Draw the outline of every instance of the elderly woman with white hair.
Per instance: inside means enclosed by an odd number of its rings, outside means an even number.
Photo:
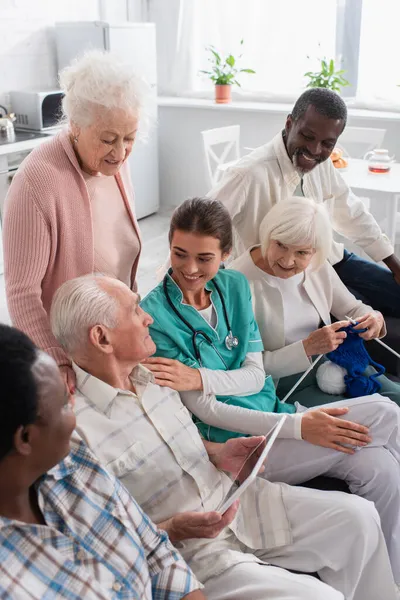
[[[294,197],[276,204],[261,222],[260,229],[261,245],[253,246],[237,259],[231,263],[230,267],[243,273],[251,284],[254,311],[264,345],[263,360],[265,370],[275,379],[278,397],[283,398],[308,368],[312,357],[331,352],[343,343],[346,333],[339,330],[350,324],[348,317],[359,322],[355,329],[368,329],[359,335],[366,341],[386,335],[385,323],[381,313],[362,303],[346,288],[327,259],[332,243],[332,227],[327,212],[323,206],[303,197]],[[344,399],[344,394],[332,394],[322,391],[317,384],[315,367],[291,395],[290,403],[297,401],[308,407]],[[381,384],[380,393],[389,397],[400,405],[400,386],[381,374],[376,380]],[[374,373],[373,367],[368,367],[367,374]],[[331,315],[339,320],[332,324]]]
[[[63,111],[67,126],[55,137],[34,150],[23,163],[15,176],[7,197],[3,230],[6,292],[9,310],[14,325],[25,332],[41,348],[53,356],[57,362],[69,387],[74,386],[74,375],[68,358],[51,333],[48,315],[53,295],[62,282],[96,270],[114,276],[135,290],[135,281],[141,246],[140,235],[134,211],[134,199],[127,161],[140,128],[147,122],[148,85],[136,76],[132,69],[110,54],[91,50],[60,73],[61,88],[64,92]]]

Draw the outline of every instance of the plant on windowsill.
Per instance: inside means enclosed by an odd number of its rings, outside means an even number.
[[[255,74],[254,70],[247,68],[239,68],[237,64],[242,55],[239,55],[237,59],[231,54],[224,58],[215,48],[212,44],[206,48],[211,54],[208,60],[212,63],[211,71],[201,70],[200,73],[207,75],[210,80],[215,84],[215,103],[231,103],[231,86],[234,85],[241,87],[237,78],[238,74],[242,73]],[[243,45],[243,40],[241,40],[240,45]]]
[[[336,70],[334,58],[328,61],[325,57],[320,60],[320,70],[313,72],[309,71],[303,75],[309,78],[309,81],[306,87],[311,88],[317,87],[326,88],[334,91],[340,93],[343,87],[350,85],[349,81],[342,77],[346,70]]]

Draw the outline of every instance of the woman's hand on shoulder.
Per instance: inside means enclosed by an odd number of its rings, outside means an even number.
[[[301,431],[302,439],[312,444],[332,449],[349,454],[354,454],[354,447],[363,447],[372,441],[368,434],[368,428],[362,425],[338,417],[342,416],[350,410],[346,407],[326,407],[308,411],[302,414]]]
[[[378,337],[384,325],[384,318],[382,314],[378,311],[373,311],[366,314],[361,317],[356,318],[357,324],[354,328],[355,330],[360,329],[368,329],[365,332],[360,334],[360,337],[367,341]]]
[[[163,387],[169,387],[179,392],[183,391],[202,390],[203,386],[202,380],[200,372],[197,368],[188,367],[179,361],[172,359],[160,357],[153,357],[145,360],[142,364],[152,372],[154,376],[156,384]]]
[[[303,342],[304,349],[308,357],[323,354],[336,350],[340,344],[342,344],[347,335],[346,332],[340,332],[338,330],[349,325],[350,321],[341,321],[325,326],[312,332]]]

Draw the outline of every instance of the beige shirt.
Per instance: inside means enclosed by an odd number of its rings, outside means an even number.
[[[281,200],[293,196],[300,182],[300,177],[289,158],[286,151],[281,131],[272,141],[248,154],[226,172],[221,182],[207,195],[223,203],[231,215],[234,228],[234,258],[238,257],[249,247],[259,243],[259,226],[271,207]],[[303,176],[303,195],[319,203],[323,203],[329,212],[334,230],[358,245],[375,261],[380,261],[393,253],[393,247],[361,200],[354,195],[341,176],[328,159]],[[334,264],[343,259],[343,244],[334,241],[329,261]]]
[[[215,510],[231,486],[231,479],[210,462],[202,440],[188,410],[183,405],[177,392],[154,384],[152,374],[142,366],[137,367],[131,375],[137,394],[114,388],[73,365],[77,378],[76,410],[78,432],[105,466],[120,479],[154,522],[159,523],[179,512]],[[215,540],[193,539],[175,544],[196,574],[199,579],[203,581],[241,562],[261,562],[250,553],[257,549],[268,549],[290,544],[292,537],[282,497],[282,484],[271,483],[259,477],[242,495],[239,509],[234,521]]]
[[[242,273],[248,278],[252,292],[253,306],[256,320],[259,327],[264,347],[263,358],[265,371],[271,374],[275,381],[282,377],[304,371],[309,367],[310,363],[301,340],[285,345],[285,329],[284,306],[281,288],[272,285],[262,269],[256,266],[251,257],[252,247],[228,266]],[[349,291],[340,279],[332,266],[327,262],[318,270],[314,270],[310,267],[306,270],[302,286],[305,293],[315,308],[321,321],[326,325],[331,323],[331,313],[339,320],[343,320],[347,317],[356,318],[374,310],[369,306],[364,304]],[[380,338],[386,334],[385,325],[380,332]]]
[[[115,177],[99,175],[93,176],[83,172],[90,198],[92,215],[94,240],[94,263],[95,271],[109,275],[118,279],[131,287],[131,276],[133,264],[140,250],[140,243],[117,184]]]

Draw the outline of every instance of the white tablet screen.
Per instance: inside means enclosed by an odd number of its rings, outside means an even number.
[[[266,438],[268,438],[265,447],[247,478],[238,486],[236,482],[244,468],[249,460],[257,450],[261,444],[266,443],[263,441],[249,454],[237,475],[231,487],[223,500],[217,508],[216,511],[222,514],[231,506],[236,499],[238,499],[248,486],[254,481],[270,450],[282,427],[286,419],[286,414],[283,414],[281,418],[268,433]]]

